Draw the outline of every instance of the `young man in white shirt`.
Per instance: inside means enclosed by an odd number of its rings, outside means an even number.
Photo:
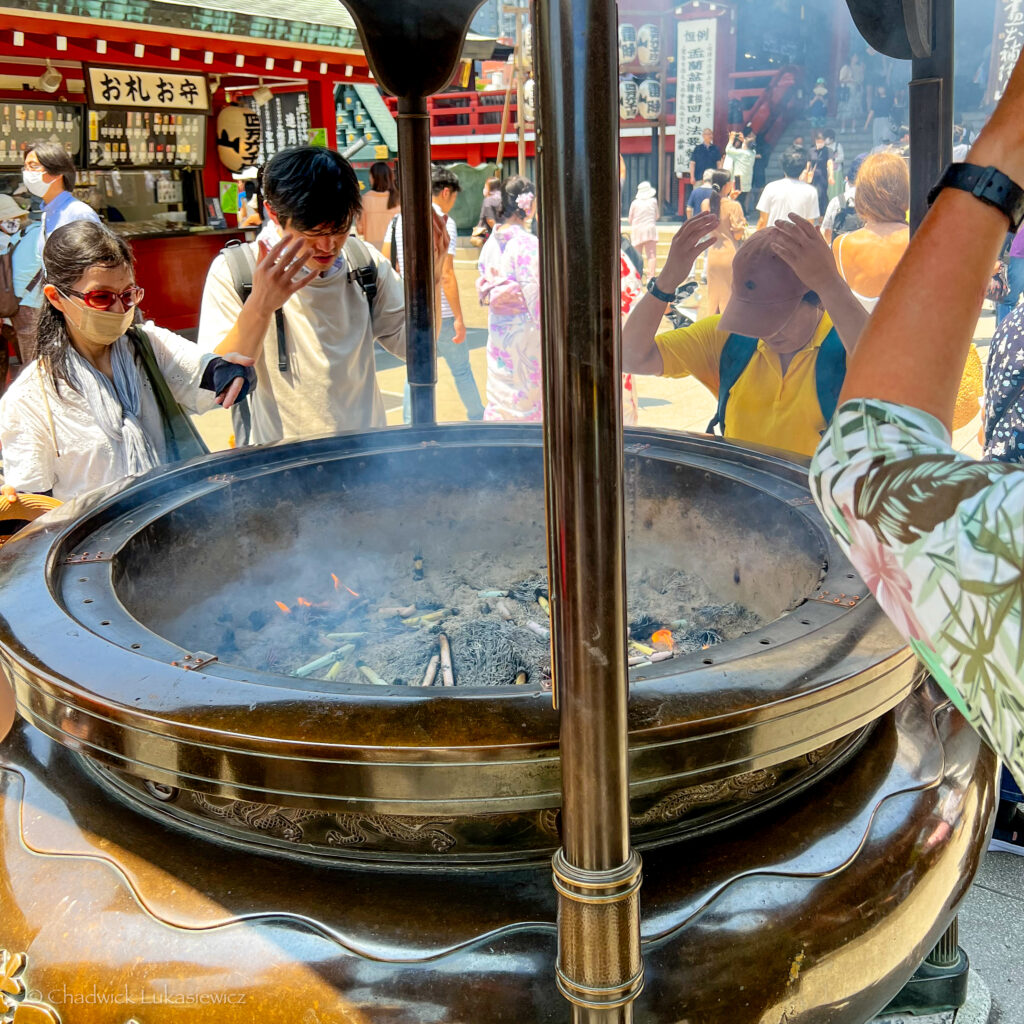
[[[818,195],[815,187],[797,179],[804,170],[807,162],[805,151],[793,148],[782,155],[782,167],[785,177],[765,185],[756,207],[760,214],[757,229],[773,226],[776,222],[788,220],[790,214],[794,213],[804,219],[816,224],[821,218]]]
[[[274,286],[255,290],[242,304],[224,253],[212,263],[204,290],[198,341],[201,349],[218,353],[237,352],[253,357],[260,385],[250,400],[252,423],[250,441],[255,444],[385,426],[385,413],[375,374],[374,340],[400,358],[405,359],[404,294],[401,279],[378,251],[366,245],[376,269],[376,293],[371,304],[343,250],[361,204],[358,181],[349,163],[332,149],[301,145],[280,151],[265,166],[262,187],[268,221],[251,247],[257,263],[254,273],[270,279]],[[283,310],[285,350],[279,354],[275,309]]]

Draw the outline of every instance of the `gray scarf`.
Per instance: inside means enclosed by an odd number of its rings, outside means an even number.
[[[112,381],[97,369],[69,344],[69,381],[84,397],[98,425],[112,445],[121,475],[134,475],[148,471],[159,464],[158,454],[140,422],[141,390],[140,374],[134,360],[134,350],[128,339],[123,335],[111,347]]]

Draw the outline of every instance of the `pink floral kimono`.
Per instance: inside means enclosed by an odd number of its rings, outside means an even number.
[[[477,286],[480,302],[488,307],[487,374],[485,420],[541,421],[542,417],[542,366],[541,357],[539,252],[538,239],[517,222],[497,225],[481,250]],[[627,259],[620,255],[621,309],[624,316],[642,292],[640,275]],[[623,414],[626,425],[637,423],[637,399],[631,375],[623,374]]]

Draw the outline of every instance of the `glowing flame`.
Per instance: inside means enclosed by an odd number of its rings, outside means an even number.
[[[309,608],[313,608],[313,603],[310,601],[300,596],[297,599],[297,605],[301,607]]]
[[[662,646],[667,648],[671,648],[673,644],[673,638],[671,630],[665,629],[654,631],[651,638],[653,644],[657,646]]]
[[[336,590],[344,589],[352,596],[358,598],[360,594],[341,582],[337,575],[332,572],[330,575],[333,581],[335,591]]]
[[[274,601],[275,605],[285,614],[291,614],[291,610],[289,606],[279,601]]]

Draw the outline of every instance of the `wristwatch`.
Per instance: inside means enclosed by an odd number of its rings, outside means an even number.
[[[656,298],[662,302],[669,303],[675,301],[675,294],[663,291],[657,287],[656,279],[653,277],[648,280],[647,287],[647,291]]]
[[[954,188],[970,193],[980,200],[1000,210],[1009,219],[1011,231],[1016,232],[1024,218],[1024,190],[1006,175],[994,167],[983,167],[966,163],[954,163],[949,165],[937,183],[928,194],[928,206],[932,204],[940,191],[945,188]]]

